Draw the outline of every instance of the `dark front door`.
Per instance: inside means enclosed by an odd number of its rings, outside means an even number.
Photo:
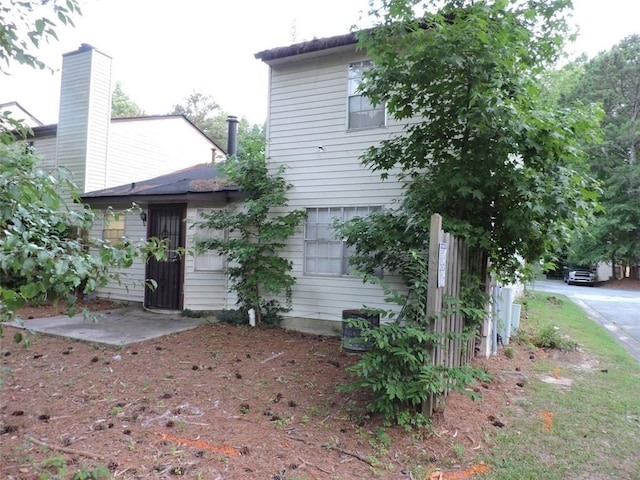
[[[145,290],[145,306],[152,308],[178,310],[182,308],[183,263],[184,255],[180,255],[180,248],[185,249],[185,220],[186,205],[149,205],[149,214],[148,237],[155,237],[169,240],[169,247],[166,260],[158,261],[152,257],[148,260],[146,268],[146,278],[156,280],[157,287],[154,291],[148,287]]]

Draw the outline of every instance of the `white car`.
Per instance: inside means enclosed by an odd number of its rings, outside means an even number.
[[[597,282],[597,275],[593,272],[586,270],[570,270],[566,278],[566,283],[569,285],[580,284],[584,284],[592,286]]]

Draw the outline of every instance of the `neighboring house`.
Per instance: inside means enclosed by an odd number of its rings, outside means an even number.
[[[14,120],[20,121],[25,126],[31,128],[41,126],[44,124],[35,117],[17,102],[14,101],[0,104],[0,117],[7,116]]]
[[[384,105],[374,107],[358,91],[363,71],[370,67],[366,52],[356,49],[357,41],[355,35],[347,34],[259,52],[255,56],[270,66],[267,132],[267,157],[271,169],[286,165],[285,177],[294,187],[288,194],[290,209],[306,209],[308,216],[305,224],[289,241],[286,254],[294,263],[293,275],[298,279],[293,290],[293,308],[286,321],[287,325],[311,323],[319,330],[323,324],[330,331],[341,327],[342,311],[363,306],[389,308],[378,286],[363,283],[362,279],[351,274],[348,263],[350,253],[345,242],[333,236],[330,226],[333,217],[343,220],[366,215],[373,210],[392,207],[402,193],[402,185],[392,177],[383,182],[379,176],[361,165],[360,158],[366,149],[401,132],[404,126],[387,117]]]
[[[63,55],[59,119],[56,125],[36,126],[33,130],[33,137],[29,139],[35,153],[44,159],[44,167],[63,167],[69,170],[82,193],[146,179],[194,165],[225,158],[225,152],[185,117],[181,115],[174,115],[111,119],[111,75],[112,61],[110,57],[89,45],[84,44],[77,50]]]
[[[43,158],[43,168],[63,167],[70,172],[81,193],[103,191],[110,203],[88,195],[96,207],[129,208],[134,200],[140,203],[148,223],[137,213],[116,220],[109,216],[100,215],[90,234],[117,242],[124,236],[135,240],[164,233],[165,223],[171,235],[178,233],[171,248],[189,246],[179,237],[184,234],[186,214],[195,214],[197,208],[212,208],[225,204],[229,192],[207,195],[207,187],[211,193],[217,191],[215,162],[226,158],[226,153],[183,115],[169,115],[111,119],[111,57],[84,43],[79,49],[63,56],[59,118],[58,125],[43,125],[34,118],[31,122],[33,133],[28,139],[35,154]],[[122,285],[114,282],[97,294],[117,300],[143,301],[145,297],[143,282],[147,275],[144,262],[140,261],[129,269]],[[163,282],[157,295],[147,297],[150,304],[165,308],[182,308],[182,285],[175,287],[172,279],[171,287]],[[189,185],[182,184],[171,191],[160,192],[144,180],[160,178],[174,183],[178,171],[183,171],[193,182]],[[217,268],[217,277],[205,281],[226,286],[226,280],[221,280],[220,258],[186,258],[196,269]],[[185,260],[180,259],[180,280],[194,286],[194,291],[203,290],[197,276],[184,275]],[[225,301],[209,302],[205,305],[192,302],[187,296],[188,308],[204,309],[214,304],[221,307]],[[176,254],[164,265],[176,269]],[[16,119],[29,114],[21,106]],[[125,184],[128,191],[125,196],[122,189],[107,190]],[[168,292],[172,288],[178,292],[178,301]],[[199,181],[193,178],[194,172],[202,176]],[[154,275],[166,274],[155,270]],[[11,110],[17,112],[15,103]],[[157,223],[159,232],[153,230]]]

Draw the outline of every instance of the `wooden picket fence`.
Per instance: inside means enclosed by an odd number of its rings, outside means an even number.
[[[465,328],[463,314],[447,312],[445,302],[446,298],[460,298],[461,286],[463,271],[480,276],[483,280],[483,287],[488,293],[489,283],[487,271],[487,256],[481,249],[468,247],[463,240],[442,230],[442,217],[438,214],[434,214],[431,219],[429,254],[429,280],[427,300],[427,316],[435,319],[432,328],[434,333],[443,334],[451,333],[462,334]],[[438,366],[459,367],[468,364],[475,355],[476,337],[463,340],[455,334],[451,339],[444,338],[432,348],[432,363]],[[440,396],[434,396],[424,401],[422,407],[422,412],[428,419],[439,406]]]

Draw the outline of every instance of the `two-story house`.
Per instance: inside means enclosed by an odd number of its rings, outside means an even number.
[[[347,34],[260,52],[255,56],[270,66],[267,130],[267,162],[273,170],[286,164],[285,177],[294,187],[288,194],[290,209],[306,209],[307,220],[289,240],[284,255],[293,261],[296,283],[293,289],[293,308],[285,317],[285,327],[335,333],[341,329],[342,311],[364,306],[387,308],[380,287],[363,283],[361,278],[352,274],[349,267],[349,250],[343,240],[335,237],[330,226],[333,218],[346,219],[365,215],[374,210],[390,207],[401,196],[402,187],[398,181],[384,181],[360,164],[359,156],[370,146],[400,132],[403,127],[388,118],[383,105],[374,107],[357,91],[364,72],[370,65],[365,52],[357,51],[355,35]],[[227,293],[224,306],[219,303],[225,287],[223,277],[201,273],[198,259],[188,256],[168,284],[182,287],[181,300],[173,307],[196,310],[214,310],[222,307],[233,308],[236,299]],[[153,206],[150,187],[171,181],[168,176],[153,180],[149,186],[144,182],[91,192],[82,197],[93,205],[110,205],[133,200]],[[197,218],[201,208],[224,208],[222,192],[188,202],[188,221]],[[173,221],[168,217],[168,222],[151,219],[149,233],[163,237],[161,230]],[[137,290],[128,296],[114,285],[107,293],[113,298],[131,299],[141,297]],[[211,268],[222,273],[223,259],[211,258]],[[162,272],[151,272],[162,288],[168,283]],[[200,276],[198,281],[191,281],[195,274]]]
[[[349,270],[349,251],[343,239],[336,238],[331,228],[332,219],[346,220],[378,209],[391,208],[402,193],[402,184],[391,176],[385,181],[362,165],[359,158],[367,148],[402,132],[403,126],[387,116],[384,105],[374,106],[357,91],[364,71],[372,66],[365,52],[357,49],[357,39],[352,33],[263,51],[255,55],[270,68],[267,131],[267,161],[273,170],[285,164],[285,177],[294,187],[288,194],[290,209],[306,209],[307,220],[288,241],[284,255],[293,261],[296,283],[293,288],[292,309],[285,318],[284,327],[317,332],[339,333],[343,311],[363,307],[389,308],[380,287],[365,282]],[[172,239],[172,249],[194,247],[193,235],[219,235],[223,232],[199,232],[187,226],[209,208],[223,208],[242,197],[237,190],[221,187],[217,182],[217,171],[209,166],[213,157],[224,153],[183,117],[149,117],[138,119],[109,119],[110,90],[108,57],[92,48],[85,46],[65,56],[59,125],[35,128],[34,147],[54,164],[72,168],[84,193],[83,199],[96,208],[127,206],[133,201],[144,207],[143,215],[128,215],[122,223],[105,219],[91,234],[116,239],[125,236],[133,239],[154,236]],[[157,294],[138,286],[111,284],[97,295],[143,303],[150,308],[208,310],[234,307],[235,299],[229,293],[224,259],[213,252],[197,255],[171,256],[168,262],[155,266],[139,262],[126,272],[137,281],[152,277],[161,285]],[[393,283],[395,279],[385,271],[385,280]],[[81,73],[72,73],[75,64]],[[146,136],[155,128],[156,135]]]
[[[365,306],[387,308],[379,287],[363,283],[362,279],[351,274],[348,262],[350,252],[343,240],[334,236],[330,225],[334,217],[343,220],[366,215],[373,210],[390,207],[401,195],[402,185],[391,177],[386,181],[360,164],[360,157],[367,148],[402,131],[403,126],[387,117],[384,105],[373,106],[358,90],[364,71],[372,65],[365,52],[357,49],[357,38],[352,34],[329,37],[259,52],[255,56],[270,67],[267,132],[267,155],[269,164],[273,169],[286,165],[285,177],[294,187],[288,194],[291,209],[306,209],[308,215],[305,224],[289,242],[286,254],[294,263],[293,273],[297,279],[293,292],[293,308],[286,324],[313,323],[317,330],[323,323],[327,330],[339,329],[343,310]]]
[[[267,132],[267,152],[269,165],[274,168],[286,165],[286,179],[295,186],[288,194],[291,209],[305,208],[308,215],[305,224],[289,242],[286,254],[293,262],[297,282],[293,289],[293,309],[284,323],[299,328],[312,323],[314,330],[338,331],[341,325],[342,311],[363,306],[389,309],[379,286],[364,283],[360,278],[351,274],[348,263],[350,252],[345,242],[335,236],[330,226],[333,219],[347,220],[356,216],[364,216],[376,209],[394,208],[394,204],[402,195],[402,183],[391,173],[385,181],[361,164],[360,158],[366,149],[401,133],[405,126],[388,117],[384,105],[372,105],[358,90],[366,70],[372,66],[366,52],[358,47],[356,35],[351,33],[262,51],[254,55],[270,67]],[[521,292],[521,285],[496,290],[493,296],[494,310],[503,312],[497,325],[508,332],[514,300],[516,292]],[[488,356],[495,341],[496,325],[487,317],[480,334],[483,354]],[[385,280],[402,289],[403,285],[385,271]]]

